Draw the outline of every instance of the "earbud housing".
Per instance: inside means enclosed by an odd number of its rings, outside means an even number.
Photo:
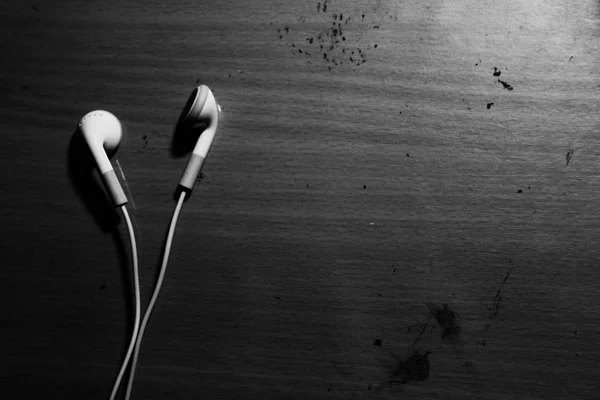
[[[122,125],[115,115],[107,111],[101,110],[96,110],[88,113],[82,118],[79,124],[79,129],[90,149],[105,187],[114,206],[117,207],[127,203],[127,199],[120,184],[109,159],[109,154],[114,154],[118,148],[123,135]]]
[[[219,117],[219,111],[217,102],[211,90],[205,85],[199,85],[190,95],[178,122],[179,125],[188,129],[205,129],[200,135],[185,169],[182,175],[179,185],[188,190],[192,190],[199,174],[208,155],[216,133]]]

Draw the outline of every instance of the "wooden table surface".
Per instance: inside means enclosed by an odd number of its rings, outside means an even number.
[[[126,138],[112,161],[129,197],[139,248],[143,308],[152,292],[168,225],[175,205],[173,194],[191,148],[172,143],[175,124],[190,92],[200,83],[210,86],[222,108],[218,132],[204,170],[205,176],[183,207],[162,292],[145,335],[132,399],[387,399],[398,398],[483,399],[593,399],[599,397],[600,339],[599,332],[600,140],[597,114],[600,97],[600,5],[592,0],[263,1],[56,1],[24,2],[9,0],[0,5],[0,131],[2,258],[0,270],[0,398],[107,399],[129,341],[132,323],[131,256],[125,222],[110,206],[72,135],[81,116],[94,109],[111,110],[126,127]]]

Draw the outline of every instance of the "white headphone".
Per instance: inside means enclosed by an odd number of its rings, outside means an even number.
[[[217,130],[220,108],[211,90],[206,85],[199,85],[191,94],[178,121],[178,127],[193,129],[205,128],[201,133],[180,179],[179,186],[181,193],[171,221],[158,281],[140,327],[140,316],[141,312],[139,282],[135,238],[130,218],[125,206],[128,201],[110,162],[109,153],[114,154],[118,148],[123,135],[123,128],[117,117],[108,111],[98,110],[90,112],[80,120],[79,129],[90,149],[105,188],[114,207],[120,208],[127,223],[132,247],[135,297],[136,303],[134,329],[128,350],[112,391],[110,399],[114,399],[119,389],[120,384],[132,354],[133,358],[125,399],[129,399],[131,392],[139,350],[145,328],[161,287],[165,272],[176,222],[185,197],[191,194],[206,159],[209,153]]]

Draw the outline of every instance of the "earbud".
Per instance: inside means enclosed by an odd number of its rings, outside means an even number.
[[[123,135],[122,126],[117,117],[108,111],[101,110],[97,110],[88,113],[80,120],[79,127],[84,138],[90,149],[95,161],[102,180],[114,206],[117,207],[127,203],[127,199],[112,167],[107,152],[114,153],[117,149]]]
[[[190,95],[179,120],[177,124],[188,128],[197,129],[206,126],[205,130],[201,134],[181,178],[179,185],[191,191],[193,188],[211,147],[217,129],[219,114],[219,110],[218,105],[214,96],[210,89],[205,85],[199,85]]]

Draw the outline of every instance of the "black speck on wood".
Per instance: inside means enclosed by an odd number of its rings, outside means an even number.
[[[487,103],[487,109],[490,109],[493,104],[494,106],[494,102],[489,102],[491,103]]]
[[[511,91],[514,89],[511,85],[506,82],[499,79],[498,78],[498,82],[500,82],[503,86],[503,88],[508,90]]]
[[[373,344],[373,345],[381,347],[382,345],[382,341],[380,339],[376,339]]]
[[[518,193],[522,193],[522,190],[520,189],[516,192]]]
[[[497,77],[501,75],[501,71],[499,70],[495,67],[494,68],[493,76]]]

